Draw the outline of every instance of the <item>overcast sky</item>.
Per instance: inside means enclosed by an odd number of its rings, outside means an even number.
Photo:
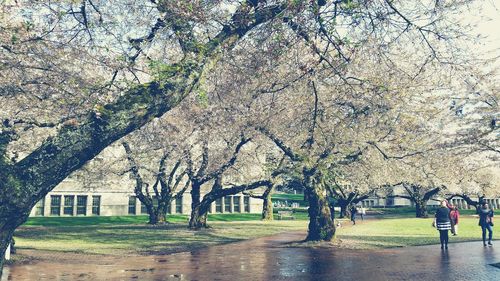
[[[488,37],[484,40],[482,40],[482,45],[484,46],[484,50],[490,52],[495,56],[500,56],[500,1],[496,0],[487,0],[482,10],[478,16],[473,17],[479,21],[477,28],[478,32]]]

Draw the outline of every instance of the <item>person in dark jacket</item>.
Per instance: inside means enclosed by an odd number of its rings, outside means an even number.
[[[434,224],[440,234],[440,237],[441,249],[448,249],[448,245],[449,237],[448,233],[451,229],[450,212],[449,208],[447,206],[447,201],[445,200],[443,201],[442,201],[440,206],[437,210],[435,216]]]
[[[356,223],[356,219],[357,209],[355,205],[353,205],[350,210],[351,216],[351,220],[353,223],[354,226]]]
[[[493,226],[493,218],[494,214],[492,209],[490,209],[487,203],[483,203],[482,207],[478,210],[479,220],[479,226],[481,226],[482,230],[482,235],[483,245],[487,247],[486,240],[486,231],[488,231],[488,245],[492,247]]]

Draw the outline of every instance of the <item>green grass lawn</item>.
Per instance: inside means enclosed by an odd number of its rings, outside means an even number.
[[[275,202],[281,201],[282,203],[286,201],[289,204],[294,203],[298,203],[302,207],[307,207],[309,203],[306,201],[304,201],[304,195],[302,194],[296,194],[280,193],[276,193],[272,195],[272,201]]]
[[[304,201],[304,195],[302,194],[296,194],[280,193],[276,193],[272,195],[272,199],[275,200],[280,200],[285,201],[283,200],[294,201]]]
[[[337,230],[337,236],[339,245],[350,248],[364,248],[362,249],[414,246],[418,245],[439,244],[439,232],[431,226],[432,218],[425,219],[415,218],[392,218],[388,219],[372,220],[360,222],[356,225],[351,227],[349,222],[347,227],[342,227]],[[477,225],[478,221],[475,217],[463,217],[459,222],[458,236],[450,236],[450,243],[481,240],[481,228]]]
[[[78,217],[32,217],[22,226],[46,226],[59,227],[97,225],[138,225],[147,223],[149,217],[145,215],[140,215],[138,216],[100,216]],[[208,219],[209,222],[240,221],[257,221],[261,219],[261,214],[255,213],[227,213],[225,214],[209,214]],[[184,223],[188,222],[188,215],[169,214],[167,217],[168,222],[173,223]],[[296,219],[303,220],[308,220],[307,210],[302,209],[298,209],[293,211]],[[280,209],[275,209],[274,217],[277,219],[277,211]]]
[[[23,226],[73,226],[96,225],[109,224],[118,225],[145,224],[148,220],[147,215],[141,215],[137,216],[100,216],[78,217],[31,217]],[[375,208],[368,211],[369,214],[380,218],[410,218],[415,216],[415,209],[410,207],[403,207],[401,208]],[[262,215],[253,213],[227,213],[225,214],[209,214],[209,221],[252,221],[259,220]],[[183,223],[188,221],[188,215],[168,214],[168,221],[174,223]],[[297,220],[308,220],[307,208],[300,208],[298,209],[293,209],[294,215]],[[474,214],[475,210],[461,210],[460,213],[465,216]],[[274,216],[276,220],[278,210],[291,210],[289,209],[274,208]],[[434,209],[430,208],[429,211],[430,216],[432,216]],[[297,196],[292,194],[286,194],[288,195]],[[338,216],[338,211],[336,215]]]
[[[378,215],[384,218],[396,218],[409,217],[407,218],[415,217],[415,207],[394,207],[390,208],[370,208],[368,211],[369,214],[373,214]],[[460,214],[464,216],[468,216],[473,215],[476,213],[475,209],[468,210],[460,210]],[[432,206],[428,206],[428,212],[431,218],[434,214],[437,207]]]
[[[208,220],[211,228],[199,231],[191,231],[187,229],[187,215],[169,215],[170,224],[159,226],[146,225],[147,216],[99,217],[65,217],[31,218],[15,232],[16,246],[20,249],[29,249],[84,253],[120,255],[125,254],[138,254],[167,253],[192,250],[197,248],[276,234],[282,232],[306,230],[307,220],[291,220],[264,222],[260,221],[260,214],[210,214]]]
[[[73,226],[96,225],[104,225],[108,224],[117,225],[144,224],[148,222],[148,216],[144,215],[137,216],[101,216],[79,217],[31,217],[23,226]],[[249,221],[260,220],[261,214],[238,213],[232,213],[228,214],[209,214],[209,221]],[[184,223],[188,221],[188,215],[169,214],[166,219],[171,223]]]

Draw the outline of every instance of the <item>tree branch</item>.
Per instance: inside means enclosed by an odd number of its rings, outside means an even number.
[[[244,191],[258,188],[263,186],[267,186],[268,187],[272,185],[272,182],[268,180],[262,180],[247,184],[239,185],[228,188],[224,188],[216,190],[214,193],[217,197],[221,197],[233,194],[236,194]]]
[[[319,101],[317,89],[314,81],[311,81],[311,85],[313,90],[314,104],[313,112],[312,117],[312,122],[311,126],[309,130],[309,136],[305,143],[304,142],[304,146],[310,149],[314,143],[314,135],[317,123],[318,109],[318,101]]]
[[[430,199],[432,197],[437,194],[441,191],[441,187],[437,187],[433,189],[429,191],[428,191],[424,194],[423,199],[426,201]]]
[[[216,170],[215,171],[204,176],[201,181],[202,182],[204,183],[218,177],[224,173],[227,169],[234,165],[237,159],[237,157],[242,147],[246,144],[252,139],[250,138],[246,138],[246,137],[242,135],[240,141],[236,146],[232,156],[230,159]]]
[[[421,155],[425,153],[421,151],[419,151],[410,153],[398,156],[391,156],[385,153],[375,142],[371,141],[370,141],[366,143],[376,148],[376,150],[380,152],[385,160],[394,159],[400,160],[408,157],[412,157],[417,155]]]
[[[299,155],[294,153],[291,148],[285,145],[283,141],[269,131],[267,128],[263,127],[256,127],[256,130],[259,131],[269,138],[272,141],[282,150],[285,155],[289,157],[292,161],[300,161],[303,159]]]

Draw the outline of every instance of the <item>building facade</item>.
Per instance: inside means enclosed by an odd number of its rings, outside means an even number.
[[[35,205],[31,212],[31,216],[114,216],[137,215],[147,214],[146,209],[131,191],[133,187],[129,186],[123,190],[93,190],[89,190],[82,188],[78,188],[78,184],[71,184],[71,180],[66,180],[47,195]],[[221,198],[212,203],[210,213],[260,213],[262,210],[262,200],[254,198],[241,194],[237,194]],[[168,213],[173,214],[190,214],[191,208],[191,199],[189,189],[183,195],[177,199],[173,200],[169,208]]]
[[[360,202],[360,205],[364,207],[395,207],[414,206],[414,202],[406,198],[394,197],[381,198],[374,196]],[[450,200],[450,203],[456,206],[460,209],[473,209],[474,207],[467,204],[465,200],[461,198],[454,198]],[[485,198],[484,201],[489,204],[492,208],[496,209],[500,208],[500,198]],[[438,206],[442,199],[438,197],[434,197],[428,201],[428,206]],[[395,187],[392,194],[395,195],[401,195],[405,194],[405,190],[401,187]],[[473,198],[473,200],[478,200],[478,198]]]

